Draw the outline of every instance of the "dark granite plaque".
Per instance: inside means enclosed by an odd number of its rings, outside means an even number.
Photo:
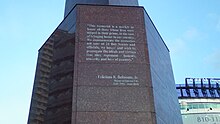
[[[143,17],[143,8],[127,7],[97,6],[77,6],[78,11],[78,15],[76,27],[78,27],[76,31],[76,40],[75,44],[76,48],[75,59],[74,80],[74,84],[77,89],[77,94],[76,99],[77,103],[76,116],[76,120],[80,123],[85,121],[85,123],[95,124],[103,122],[116,124],[125,123],[146,123],[146,119],[152,117],[151,113],[154,112],[151,79],[149,67],[149,61],[145,31]],[[97,119],[91,120],[95,115]],[[107,119],[100,118],[105,115]]]
[[[79,17],[77,21],[77,29],[76,33],[77,37],[76,46],[78,52],[76,57],[77,67],[77,83],[78,85],[113,86],[149,86],[150,79],[149,72],[147,72],[149,66],[146,66],[149,64],[148,55],[146,48],[146,40],[143,20],[143,16],[140,15],[143,14],[142,9],[125,7],[121,7],[93,6],[79,7]],[[131,20],[130,17],[134,17]]]
[[[79,70],[78,77],[78,85],[84,85],[84,86],[88,85],[93,86],[91,85],[100,86],[136,86],[140,87],[145,86],[149,86],[151,81],[150,80],[150,73],[147,73],[146,71],[147,65],[143,64],[137,64],[139,65],[133,64],[94,64],[82,63],[84,64],[79,64],[80,72]]]
[[[139,112],[123,113],[125,112],[78,112],[77,117],[77,123],[82,124],[80,123],[89,124],[148,124],[145,122],[149,122],[148,118],[148,114]]]

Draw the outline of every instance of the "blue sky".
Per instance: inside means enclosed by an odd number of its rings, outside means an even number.
[[[34,77],[37,58],[37,51],[58,25],[62,21],[64,12],[64,0],[37,1],[21,0],[1,0],[0,5],[0,11],[1,15],[0,20],[0,55],[1,59],[0,64],[0,86],[0,124],[23,124],[27,122]],[[220,77],[220,20],[220,0],[214,0],[210,1],[204,0],[168,0],[164,1],[160,0],[139,0],[140,5],[144,6],[154,23],[170,50],[174,74],[176,83],[183,83],[185,77]]]

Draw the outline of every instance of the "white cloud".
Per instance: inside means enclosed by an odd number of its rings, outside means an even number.
[[[192,40],[198,37],[199,37],[199,31],[194,27],[190,27],[184,34],[184,38],[187,40]]]
[[[220,31],[220,15],[219,15],[215,13],[212,13],[208,14],[208,17],[212,23],[212,24],[217,31]]]
[[[169,50],[171,51],[171,54],[176,55],[180,55],[186,51],[187,47],[186,48],[186,44],[182,39],[178,38],[180,39],[175,39],[175,40],[168,42],[170,41],[167,42]]]
[[[189,50],[188,47],[189,44],[190,46],[190,42],[198,40],[198,38],[200,38],[201,33],[196,29],[198,28],[192,27],[188,28],[185,32],[183,32],[181,36],[173,40],[168,40],[167,43],[168,47],[170,50],[172,55],[177,55],[177,56],[185,54],[187,54]]]
[[[219,32],[220,30],[220,18],[219,17],[216,27]]]
[[[220,51],[218,50],[216,50],[210,54],[207,56],[206,56],[204,60],[206,65],[208,65],[212,67],[212,69],[220,71]]]

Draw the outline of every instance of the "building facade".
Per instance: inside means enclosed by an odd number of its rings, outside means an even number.
[[[177,91],[178,91],[180,107],[183,121],[184,124],[220,124],[220,89],[219,85],[220,83],[220,79],[214,78],[186,78],[185,80],[185,84],[177,84]]]
[[[72,0],[67,1],[65,18],[49,38],[48,41],[52,41],[52,53],[51,57],[52,62],[48,63],[50,67],[48,71],[49,76],[47,81],[45,102],[43,110],[39,113],[38,108],[35,112],[34,108],[39,107],[39,102],[31,105],[28,124],[35,124],[105,124],[182,124],[181,116],[178,103],[178,98],[176,93],[174,80],[169,51],[167,47],[150,18],[144,8],[139,6],[137,0]],[[37,72],[34,84],[34,90],[39,83],[38,77],[40,77]],[[33,90],[32,100],[35,101],[34,96],[38,93]],[[44,47],[48,43],[46,42],[39,51],[39,56]],[[41,70],[41,66],[37,66],[37,70]],[[41,64],[41,59],[38,59],[38,63]],[[36,117],[42,117],[40,120]]]
[[[44,117],[47,106],[48,96],[49,90],[48,88],[49,84],[49,80],[52,63],[53,53],[53,43],[54,43],[52,39],[48,39],[45,43],[39,50],[37,64],[34,83],[32,94],[32,97],[29,114],[28,121],[29,124],[40,124],[44,122]]]

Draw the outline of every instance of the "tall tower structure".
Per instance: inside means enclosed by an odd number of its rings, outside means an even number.
[[[65,9],[65,11],[64,16],[66,17],[67,15],[76,4],[87,4],[102,5],[115,5],[130,6],[138,6],[138,0],[66,0]]]
[[[143,7],[138,6],[138,0],[66,0],[65,18],[49,38],[48,40],[52,42],[52,55],[50,61],[50,67],[48,72],[49,76],[47,82],[46,94],[44,107],[40,113],[34,109],[40,107],[37,103],[31,105],[28,124],[82,124],[153,124],[182,124],[170,58],[169,51],[163,40]],[[41,78],[36,74],[34,89],[40,82],[36,79]],[[36,93],[33,89],[32,102],[36,100],[34,96]],[[41,70],[41,66],[37,66],[37,70]],[[38,117],[43,117],[40,121]]]

